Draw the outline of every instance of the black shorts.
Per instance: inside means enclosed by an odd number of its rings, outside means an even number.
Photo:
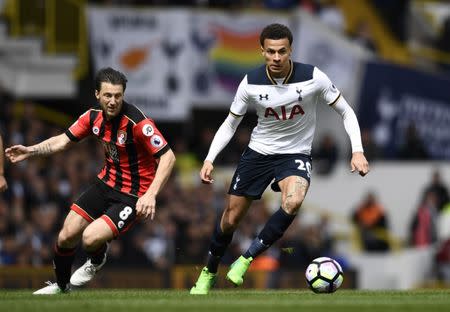
[[[83,193],[80,196],[71,207],[72,210],[88,221],[91,222],[101,217],[109,226],[116,237],[125,232],[135,223],[136,219],[136,209],[135,209],[138,198],[130,195],[124,194],[110,187],[100,180],[97,180]]]
[[[310,156],[305,154],[289,154],[263,155],[249,148],[247,148],[242,155],[237,168],[232,179],[228,194],[249,197],[253,199],[260,199],[263,193],[269,184],[273,182],[271,186],[272,190],[279,192],[278,182],[289,176],[300,176],[304,178],[309,182],[312,168],[312,161]]]

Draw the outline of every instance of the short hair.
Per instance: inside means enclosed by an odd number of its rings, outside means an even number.
[[[95,80],[95,87],[98,92],[101,88],[101,84],[104,82],[110,83],[114,85],[119,85],[120,83],[123,87],[124,92],[125,91],[127,82],[127,78],[126,77],[122,72],[115,70],[114,69],[110,67],[106,67],[99,70],[96,75]]]
[[[271,39],[275,40],[287,38],[289,40],[289,44],[292,45],[293,39],[292,33],[288,27],[284,25],[276,23],[267,26],[263,29],[260,35],[260,42],[261,46],[264,46],[264,40],[267,39]]]

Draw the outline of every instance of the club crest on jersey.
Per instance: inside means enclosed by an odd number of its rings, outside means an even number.
[[[150,140],[152,145],[157,148],[161,146],[162,146],[163,142],[162,138],[158,135],[154,135]]]
[[[125,131],[121,130],[119,130],[117,136],[117,142],[122,145],[125,144],[125,143],[127,139],[127,133]]]
[[[92,129],[92,132],[96,135],[100,134],[99,133],[99,128],[96,126],[95,125]]]
[[[145,124],[142,129],[142,131],[144,135],[149,137],[153,135],[154,134],[154,130],[152,126],[149,124]]]
[[[269,100],[269,95],[268,94],[262,95],[264,94],[259,94],[259,98],[261,102],[263,99],[268,100]]]

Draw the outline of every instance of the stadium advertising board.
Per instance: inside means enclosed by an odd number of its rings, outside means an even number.
[[[400,148],[405,142],[406,131],[411,124],[415,125],[417,133],[421,139],[429,156],[435,159],[450,159],[450,94],[449,90],[450,80],[439,76],[402,67],[397,65],[368,62],[359,101],[359,119],[361,128],[369,128],[377,144],[383,148],[386,157],[391,158],[398,156]]]

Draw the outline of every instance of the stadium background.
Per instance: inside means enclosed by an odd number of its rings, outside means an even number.
[[[158,200],[157,220],[139,225],[121,239],[113,242],[107,266],[91,287],[112,287],[187,288],[191,285],[203,263],[214,221],[223,204],[228,181],[256,119],[249,113],[233,140],[217,161],[216,185],[213,189],[199,184],[197,171],[215,131],[226,115],[237,84],[248,69],[260,63],[258,37],[261,27],[275,21],[289,25],[294,33],[294,60],[317,65],[328,74],[353,106],[359,118],[366,152],[372,168],[370,175],[363,180],[348,174],[349,143],[338,116],[327,108],[318,108],[318,125],[314,148],[315,172],[312,185],[299,218],[279,244],[270,250],[254,266],[247,287],[304,287],[303,269],[312,258],[319,255],[331,255],[343,264],[346,271],[346,287],[403,289],[428,286],[444,286],[450,281],[449,220],[448,191],[450,180],[450,102],[449,81],[450,5],[436,1],[94,1],[73,0],[3,1],[0,41],[0,125],[5,147],[19,143],[32,144],[60,132],[93,103],[92,75],[98,68],[108,65],[124,71],[130,79],[125,98],[141,106],[156,121],[177,155],[177,170]],[[93,178],[101,165],[102,153],[95,141],[88,140],[70,150],[46,159],[34,159],[18,166],[5,165],[9,190],[0,196],[0,288],[39,287],[44,279],[51,279],[51,252],[56,234],[71,202]],[[229,264],[244,249],[270,212],[278,206],[277,195],[268,192],[263,200],[255,203],[237,233],[224,263]],[[387,226],[370,229],[374,239],[385,243],[385,248],[375,250],[363,244],[360,228],[353,221],[353,215],[369,193],[374,194],[387,219]],[[435,172],[440,174],[441,188],[431,183]],[[84,256],[81,251],[76,265],[82,263]]]

